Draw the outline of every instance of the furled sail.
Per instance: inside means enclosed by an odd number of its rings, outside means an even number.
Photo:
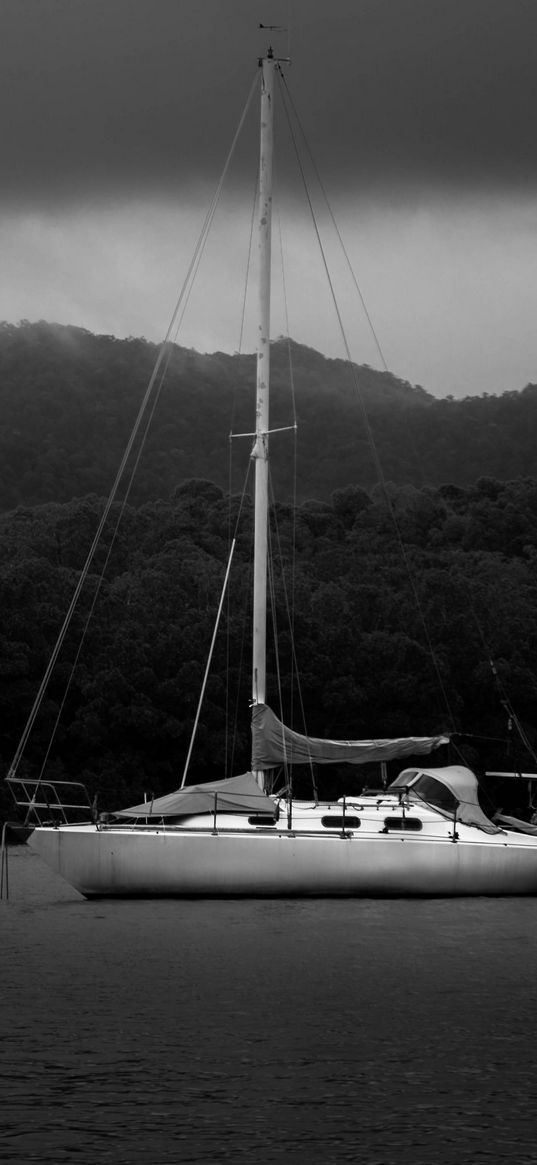
[[[339,763],[363,764],[372,761],[383,761],[410,756],[428,754],[440,745],[448,743],[449,737],[445,735],[391,739],[338,741],[300,735],[283,725],[267,705],[259,704],[252,707],[252,769],[263,770],[282,764]]]

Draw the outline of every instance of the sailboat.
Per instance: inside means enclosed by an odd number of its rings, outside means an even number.
[[[96,815],[82,795],[81,787],[53,780],[20,776],[15,762],[7,778],[18,806],[24,810],[27,843],[48,865],[87,898],[111,896],[390,896],[516,895],[537,893],[537,830],[513,819],[489,820],[479,804],[477,776],[465,765],[424,765],[418,761],[449,743],[445,735],[373,740],[330,740],[302,735],[287,728],[268,707],[266,687],[266,607],[267,603],[271,236],[274,77],[278,62],[271,49],[260,61],[261,95],[258,231],[260,262],[255,431],[252,455],[255,466],[255,505],[252,680],[252,755],[250,772],[216,782],[185,785],[172,793],[108,814]],[[266,775],[280,766],[385,763],[397,760],[411,762],[387,788],[326,801],[294,799],[288,789],[270,794]]]

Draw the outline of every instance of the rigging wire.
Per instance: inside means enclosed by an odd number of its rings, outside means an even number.
[[[297,513],[297,471],[298,449],[298,431],[294,371],[291,345],[287,289],[282,226],[279,204],[277,202],[276,209],[282,281],[285,327],[293,424],[292,511],[291,590],[290,602],[287,597],[283,559],[280,549],[281,570],[285,596],[291,643],[294,644],[295,636],[296,551]],[[295,655],[293,650],[291,654],[291,666],[289,720],[292,725],[294,718],[294,696],[295,682],[300,686],[300,677],[298,671],[295,672]],[[289,797],[292,798],[292,778],[285,767],[286,781],[289,788]],[[279,529],[277,525],[276,511],[273,496],[273,511],[275,516],[277,536],[279,541]],[[313,788],[315,793],[315,780],[313,774],[313,766],[311,766]],[[272,478],[269,485],[272,491]],[[281,718],[283,723],[284,718],[282,713]]]
[[[158,395],[171,358],[171,338],[180,325],[199,263],[221,194],[225,180],[257,83],[256,72],[221,174],[199,236],[163,342],[160,349],[119,466],[96,531],[46,669],[9,769],[8,776],[15,776],[39,711],[52,674],[63,645],[104,529],[114,503],[130,457],[141,429],[148,405],[156,386]],[[136,460],[137,466],[141,451],[141,447]],[[142,446],[147,433],[146,425]]]
[[[49,740],[39,775],[39,782],[43,779],[50,754],[61,720],[67,697],[72,685],[79,661],[110,560],[117,538],[145,444],[164,381],[171,352],[171,348],[154,395],[151,409],[147,418],[135,460],[130,471],[127,487],[121,502],[118,514],[109,543],[103,566],[99,575],[90,608],[83,627],[75,656],[73,661],[53,728]]]
[[[230,705],[230,688],[229,683],[231,651],[230,635],[231,623],[231,596],[228,589],[227,602],[226,672],[225,715],[225,774],[228,775],[228,763],[232,767],[233,761],[238,713],[238,699],[236,694],[235,714],[233,722],[231,757],[229,753],[230,721],[229,711]],[[239,362],[242,356],[242,351],[252,256],[255,216],[258,199],[258,174],[256,169],[254,180],[254,185],[245,276],[238,350]],[[231,544],[231,516],[233,469],[233,432],[236,408],[236,382],[233,391],[228,451],[228,540]],[[237,693],[240,686],[244,645],[244,629],[241,649]],[[251,461],[249,460],[241,501],[241,510],[247,482],[250,473]]]
[[[233,768],[233,763],[240,696],[240,679],[242,675],[242,666],[246,636],[246,622],[247,612],[245,607],[242,630],[241,643],[239,655],[239,676],[236,693],[235,708],[233,720],[234,730],[232,737],[233,743],[230,760],[230,767]],[[239,505],[236,515],[234,528],[230,542],[234,547],[238,538],[243,509],[247,494],[247,487],[252,471],[253,460],[249,459],[240,496]],[[226,667],[228,670],[230,657],[229,646],[229,626],[230,622],[229,595],[228,587],[228,630],[226,646]],[[225,771],[228,772],[227,757],[227,750],[229,746],[228,731],[226,726],[226,762]],[[228,689],[226,689],[226,712],[228,708]],[[230,524],[230,511],[228,511],[228,528]]]
[[[483,628],[474,605],[470,586],[467,584],[470,607],[494,681],[497,688],[500,701],[507,715],[509,727],[514,726],[524,747],[537,767],[537,753],[516,713],[503,683],[497,667],[491,653],[490,646],[486,640]]]
[[[269,544],[268,565],[268,583],[273,629],[273,634],[275,653],[275,662],[277,681],[278,698],[280,713],[280,717],[283,722],[283,708],[281,674],[280,657],[280,653],[278,649],[279,642],[275,587],[274,562],[271,547],[271,531],[269,522],[268,527],[268,540]],[[288,766],[285,754],[283,764],[287,779]],[[283,739],[285,753],[285,742]]]
[[[349,272],[360,302],[367,323],[385,373],[392,375],[388,366],[379,337],[349,255],[323,181],[297,109],[286,80],[285,74],[281,70],[280,75],[288,99],[315,177],[323,198]],[[407,439],[414,453],[415,462],[421,484],[425,485],[425,478],[421,459],[417,450],[414,432],[409,423],[408,415],[405,410],[403,417],[403,424],[407,435]]]
[[[385,371],[389,371],[379,339],[353,268],[330,203],[328,195],[307,138],[283,70],[279,69],[279,78],[292,110],[320,190],[322,194],[333,226],[340,244],[342,252],[360,300],[363,310]],[[537,766],[537,755],[516,713],[500,678],[476,617],[475,610],[472,605],[473,613],[498,690],[501,702],[508,716],[509,721],[515,727],[524,746]],[[421,461],[417,456],[413,434],[407,425],[408,434],[416,456],[422,482]],[[396,529],[399,540],[402,545],[393,509],[389,500],[386,496],[383,478],[381,482]],[[420,606],[420,613],[430,652],[432,645]],[[447,701],[447,709],[453,721],[451,710]],[[446,698],[443,684],[440,680],[445,702]],[[285,109],[285,101],[282,101]]]
[[[297,691],[304,734],[307,735],[307,726],[300,674],[296,654],[294,630],[294,610],[290,602],[283,565],[284,559],[281,542],[273,489],[272,479],[270,476],[270,484],[272,508],[275,522],[275,529],[278,552],[281,568],[281,581],[287,620],[290,630],[291,658],[291,670],[292,676],[296,681]],[[310,755],[309,762],[310,776],[315,802],[318,803],[318,792],[313,761]],[[278,678],[280,702],[280,718],[283,725],[285,721],[281,697],[281,688],[278,669]],[[292,795],[292,777],[287,775],[287,765],[286,768],[286,777],[290,794]],[[269,558],[271,569],[273,569],[272,552]],[[279,665],[277,652],[277,667]]]
[[[185,784],[198,726],[215,644],[229,578],[236,542],[233,538],[230,551],[218,609],[207,660],[200,693],[187,756],[185,762],[180,788],[183,788]]]
[[[296,137],[284,97],[283,104],[300,174],[332,300],[349,367],[360,406],[369,447],[378,478],[394,528],[399,547],[422,626],[431,662],[433,666],[446,711],[454,730],[455,719],[441,674],[437,657],[430,635],[422,606],[412,573],[409,560],[399,527],[393,505],[388,493],[386,480],[372,430],[356,367],[352,359],[349,344],[321,236]]]
[[[316,178],[326,205],[344,257],[356,290],[382,364],[385,371],[389,372],[388,365],[362,291],[343,240],[339,227],[332,209],[330,201],[305,133],[283,71],[279,67],[278,74],[296,120]],[[281,101],[285,109],[285,100]],[[286,113],[289,122],[288,111]]]

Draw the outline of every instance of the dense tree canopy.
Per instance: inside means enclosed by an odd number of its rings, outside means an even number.
[[[445,729],[459,733],[453,757],[495,767],[531,763],[509,739],[506,697],[533,738],[537,695],[537,480],[523,479],[504,483],[485,477],[469,488],[390,486],[387,495],[355,486],[336,490],[328,502],[277,503],[271,514],[274,608],[272,622],[278,635],[279,674],[271,648],[268,687],[273,708],[300,731],[340,737],[426,733]],[[240,505],[210,481],[184,481],[171,498],[128,508],[110,551],[105,542],[94,563],[77,614],[54,673],[22,766],[37,771],[62,707],[49,756],[49,772],[85,780],[110,808],[178,785],[183,769],[227,560],[229,527]],[[103,500],[93,496],[67,503],[17,509],[1,517],[1,760],[5,770],[12,756],[102,512]],[[193,757],[191,777],[205,780],[249,765],[249,725],[251,502],[243,502],[225,620],[219,633]],[[95,608],[74,670],[80,640],[96,593]],[[115,512],[109,520],[109,536],[115,531]]]

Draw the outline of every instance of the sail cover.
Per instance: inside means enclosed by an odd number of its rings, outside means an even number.
[[[215,808],[215,795],[218,813],[227,812],[250,814],[276,814],[275,805],[260,789],[253,774],[249,772],[232,778],[183,787],[170,794],[115,812],[113,817],[130,818],[166,818],[213,812]]]
[[[282,764],[325,764],[343,762],[354,764],[362,764],[372,761],[387,761],[392,759],[429,753],[450,739],[444,735],[391,739],[339,741],[300,735],[284,726],[266,704],[253,705],[252,714],[252,769],[263,770]]]

